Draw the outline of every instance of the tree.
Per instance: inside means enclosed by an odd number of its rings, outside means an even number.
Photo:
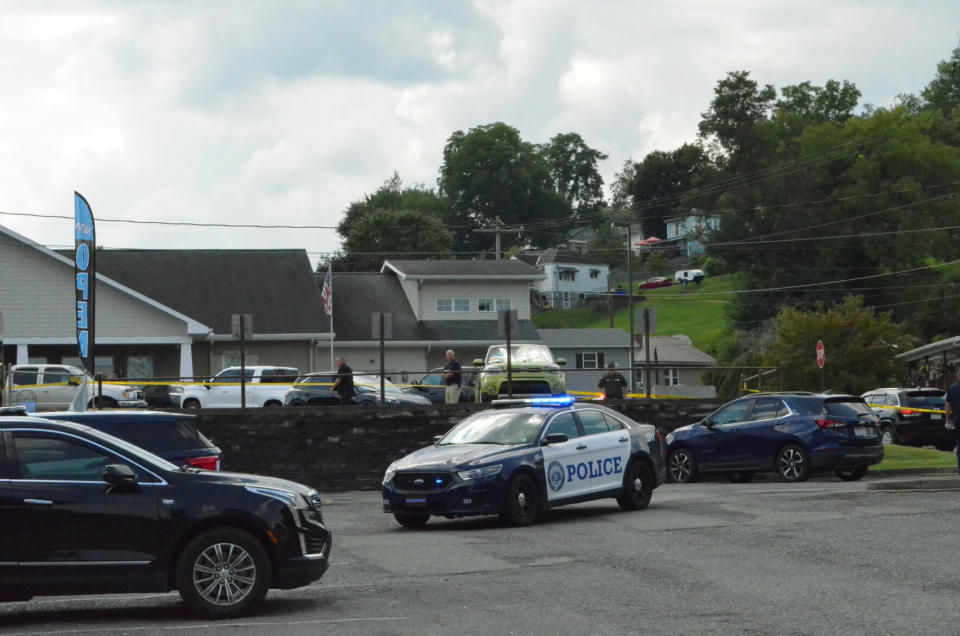
[[[823,378],[828,389],[858,395],[872,388],[894,383],[904,370],[894,357],[897,352],[909,349],[912,343],[902,326],[892,321],[889,313],[879,313],[865,306],[861,297],[846,296],[841,303],[829,308],[822,303],[810,312],[786,307],[780,311],[774,321],[774,342],[760,355],[764,366],[782,366],[787,386],[790,390],[820,390],[820,374],[815,355],[817,340],[823,340],[825,347],[826,359]]]
[[[494,244],[494,236],[489,233],[477,233],[472,230],[493,226],[497,217],[508,226],[529,226],[520,234],[504,234],[508,241],[518,244],[530,243],[535,247],[549,247],[555,244],[563,234],[563,222],[571,217],[571,206],[555,189],[549,166],[537,147],[522,140],[518,130],[503,123],[498,122],[473,128],[466,133],[457,130],[450,136],[444,149],[439,181],[440,190],[451,202],[455,246],[457,250],[474,251],[490,250]]]
[[[774,87],[768,84],[760,88],[756,81],[752,80],[748,71],[729,72],[724,79],[719,80],[714,90],[714,97],[707,112],[701,114],[702,120],[698,126],[700,138],[705,141],[715,141],[728,157],[733,158],[758,142],[757,125],[766,120],[773,106],[776,95]]]
[[[960,47],[956,47],[953,51],[950,59],[938,63],[936,76],[921,93],[930,108],[938,110],[945,115],[950,114],[960,103]]]
[[[715,171],[702,146],[685,144],[672,151],[653,151],[634,167],[630,195],[635,208],[633,218],[640,218],[645,236],[655,235],[663,238],[666,232],[665,220],[683,208],[684,195],[692,188],[702,183]]]
[[[607,159],[607,155],[588,146],[579,134],[571,132],[554,136],[540,150],[548,165],[554,189],[574,211],[579,218],[597,213],[604,204],[603,189],[603,180],[599,173],[597,166],[598,162]]]
[[[612,228],[609,222],[598,224],[586,246],[586,254],[607,264],[611,269],[625,267],[627,247],[624,242],[623,237]]]
[[[448,201],[420,185],[405,187],[398,174],[394,173],[377,191],[349,205],[337,231],[343,238],[343,253],[330,258],[337,270],[377,271],[386,258],[416,259],[423,258],[446,258],[450,256],[452,237],[447,227]]]

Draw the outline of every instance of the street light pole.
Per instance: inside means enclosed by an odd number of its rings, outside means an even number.
[[[632,239],[631,226],[627,222],[627,262],[628,284],[629,336],[629,352],[630,374],[629,380],[631,393],[635,391],[635,378],[634,374],[635,364],[634,329],[633,285],[632,270]]]
[[[635,392],[635,381],[634,370],[635,364],[634,325],[633,289],[632,266],[632,237],[631,224],[629,223],[612,223],[611,225],[615,227],[626,227],[627,233],[627,258],[628,292],[629,330],[629,382],[630,392]]]

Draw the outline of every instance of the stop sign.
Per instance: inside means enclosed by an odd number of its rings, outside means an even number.
[[[816,355],[817,363],[818,367],[822,369],[824,367],[825,359],[825,348],[823,342],[819,339],[816,346]]]

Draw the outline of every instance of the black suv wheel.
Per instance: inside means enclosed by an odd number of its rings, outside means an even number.
[[[265,597],[271,578],[271,562],[266,550],[257,539],[245,531],[234,528],[219,528],[205,531],[190,541],[182,552],[177,562],[176,577],[178,590],[185,603],[195,612],[207,618],[225,618],[239,616],[255,608]]]

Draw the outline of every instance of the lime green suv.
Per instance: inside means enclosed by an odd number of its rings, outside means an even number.
[[[560,369],[560,365],[566,365],[566,360],[560,358],[555,361],[549,348],[545,345],[533,344],[511,344],[512,392],[514,397],[546,396],[563,394],[565,390],[565,375]],[[474,360],[474,366],[481,367],[478,384],[478,401],[488,401],[508,395],[507,352],[506,344],[490,346],[484,360],[478,359]]]

